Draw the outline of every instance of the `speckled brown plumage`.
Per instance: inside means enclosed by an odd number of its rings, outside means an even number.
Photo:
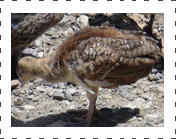
[[[13,55],[20,51],[21,51],[28,47],[29,44],[33,41],[40,35],[44,32],[51,27],[55,25],[62,19],[64,14],[56,13],[40,13],[38,14],[12,14],[12,22],[14,25],[14,27],[12,27],[11,34],[11,55]]]
[[[66,82],[64,81],[75,83],[81,85],[86,88],[87,92],[87,96],[89,100],[89,109],[88,114],[86,120],[87,125],[90,125],[92,121],[93,111],[96,111],[96,104],[95,106],[98,91],[98,87],[109,88],[114,88],[120,85],[132,83],[142,77],[148,75],[151,71],[153,66],[163,55],[159,46],[158,41],[154,39],[148,35],[144,32],[138,31],[132,31],[118,30],[113,28],[107,27],[97,27],[93,28],[87,28],[83,30],[76,33],[71,37],[61,44],[57,51],[55,55],[50,57],[41,59],[37,59],[29,57],[22,58],[18,63],[17,73],[21,81],[25,83],[27,81],[32,79],[36,77],[40,77],[47,81],[52,82]]]

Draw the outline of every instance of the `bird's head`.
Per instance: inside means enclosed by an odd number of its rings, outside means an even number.
[[[22,88],[25,84],[26,83],[31,80],[35,79],[35,77],[33,73],[31,72],[34,71],[30,68],[32,67],[31,65],[35,64],[35,58],[29,57],[25,57],[21,59],[18,61],[18,63],[16,71],[17,74],[21,83],[21,86]]]

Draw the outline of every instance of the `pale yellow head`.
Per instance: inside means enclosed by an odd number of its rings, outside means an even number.
[[[36,59],[31,57],[25,57],[23,58],[18,61],[18,65],[16,70],[17,76],[18,74],[19,79],[21,82],[21,86],[22,88],[25,84],[27,82],[31,80],[35,79],[36,76],[34,75],[36,75],[34,70],[33,69],[34,65],[36,65]]]

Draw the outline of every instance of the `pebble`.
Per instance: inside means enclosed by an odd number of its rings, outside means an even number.
[[[164,88],[159,86],[156,86],[155,89],[157,92],[165,94],[164,93]]]
[[[151,74],[148,75],[148,80],[151,81],[155,80],[154,79],[153,75]]]
[[[147,94],[141,94],[143,95],[139,95],[145,100],[148,100],[149,99],[149,95]]]
[[[36,38],[35,44],[36,46],[40,46],[41,45],[43,40],[42,39],[40,36],[37,40]]]
[[[25,105],[21,107],[25,109],[27,110],[32,109],[34,109],[34,106],[30,105],[26,105],[28,104]]]
[[[65,92],[65,94],[75,95],[78,91],[79,92],[77,89],[73,88],[68,88]]]
[[[158,116],[150,114],[148,114],[146,118],[146,124],[151,125],[151,126],[155,124],[157,121]]]
[[[120,86],[114,90],[117,90],[115,91],[123,92],[123,88],[124,87]]]
[[[17,85],[18,87],[20,83],[19,80],[12,80],[11,83],[11,89],[13,89],[17,87]]]
[[[74,100],[73,99],[72,95],[70,94],[66,94],[65,96],[65,100],[66,99],[70,101]]]
[[[41,83],[43,80],[40,78],[36,79],[35,78],[34,83]]]
[[[30,95],[26,98],[29,100],[32,100],[34,97],[34,95]]]
[[[59,100],[63,100],[64,98],[64,94],[62,89],[54,89],[53,99]]]
[[[54,91],[52,90],[48,90],[47,93],[48,96],[51,97],[54,95]]]
[[[107,94],[106,94],[102,96],[104,99],[108,99],[112,99],[112,96]],[[106,101],[107,101],[108,100],[106,100]]]
[[[43,56],[43,52],[38,52],[37,54],[39,58],[42,58]]]
[[[23,99],[21,98],[15,98],[14,103],[16,105],[21,106],[23,103]]]
[[[144,88],[144,92],[146,92],[150,90],[150,88],[148,86]]]
[[[68,31],[68,35],[74,34],[73,30],[70,26],[67,31]]]
[[[80,18],[80,22],[82,22],[84,26],[88,26],[89,22],[88,16],[84,15],[82,15],[78,18]]]
[[[13,95],[18,96],[20,95],[21,91],[22,90],[17,89],[13,89],[12,92]]]
[[[160,77],[159,74],[155,74],[157,75],[154,75],[154,79],[152,80],[157,81],[161,78]]]
[[[151,74],[155,74],[159,71],[155,68],[153,68],[151,72]]]
[[[64,89],[65,87],[65,83],[61,82],[59,83],[58,84],[58,88],[60,88]]]

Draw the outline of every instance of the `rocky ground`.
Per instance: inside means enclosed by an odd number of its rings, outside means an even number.
[[[136,83],[121,86],[115,89],[104,89],[100,88],[100,92],[98,96],[97,105],[96,105],[101,114],[96,116],[97,120],[90,126],[97,127],[164,127],[164,63],[161,59],[155,66],[149,76],[138,80]],[[88,110],[88,101],[85,94],[85,90],[79,86],[74,85],[70,83],[65,83],[51,84],[46,82],[41,79],[37,79],[28,83],[22,88],[18,87],[12,90],[11,100],[12,98],[11,109],[11,127],[22,127],[26,126],[37,127],[55,126],[54,127],[66,126],[62,122],[75,122],[75,126],[81,126],[74,121],[74,117],[80,117],[84,115],[84,113],[80,113],[80,110]],[[111,14],[95,14],[66,14],[61,22],[56,26],[48,30],[35,41],[27,51],[32,51],[34,57],[40,58],[48,56],[54,53],[56,48],[67,38],[75,32],[88,26],[98,26],[102,25],[111,26],[124,29],[132,29],[125,20],[121,20]],[[164,16],[157,15],[154,22],[153,31],[156,37],[160,37],[164,30]],[[136,21],[141,28],[143,28],[149,20],[149,16],[145,16],[140,14],[127,14]],[[77,110],[75,113],[68,111],[71,109]]]

